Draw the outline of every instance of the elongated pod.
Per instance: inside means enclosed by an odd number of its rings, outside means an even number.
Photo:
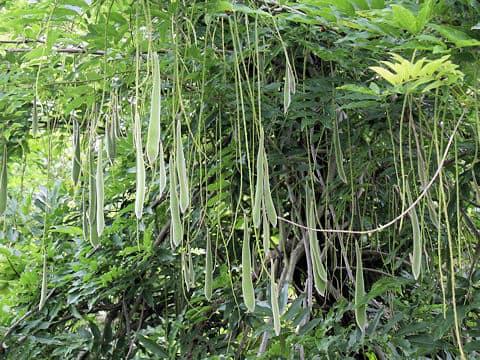
[[[276,284],[274,277],[273,265],[272,264],[271,277],[271,304],[273,319],[274,329],[276,336],[280,335],[281,329],[280,313],[279,308],[279,303],[278,284]]]
[[[170,201],[171,223],[171,244],[173,249],[178,246],[182,243],[183,235],[183,225],[180,216],[179,202],[177,190],[177,181],[176,179],[177,175],[175,169],[175,164],[172,157],[170,157],[169,169],[170,171]]]
[[[339,122],[335,121],[333,126],[333,141],[335,156],[336,163],[337,167],[337,171],[340,178],[344,183],[347,183],[347,179],[343,164],[343,153],[341,147],[340,137],[339,136],[338,123]]]
[[[179,118],[177,122],[176,137],[176,164],[178,176],[180,187],[180,208],[182,213],[184,213],[188,207],[189,203],[189,192],[188,179],[185,159],[182,140],[181,129],[181,123]]]
[[[47,264],[46,251],[44,248],[43,255],[42,278],[41,286],[40,299],[38,307],[41,311],[46,302],[47,290]]]
[[[412,268],[412,273],[416,281],[419,277],[421,272],[422,256],[422,237],[421,232],[420,225],[417,213],[415,207],[409,212],[409,216],[411,220],[412,227],[413,245]],[[406,183],[406,188],[407,198],[410,205],[413,202],[411,192],[408,183]]]
[[[80,143],[80,128],[77,120],[74,117],[73,122],[73,148],[72,171],[72,179],[74,184],[77,186],[81,170],[81,166]]]
[[[307,197],[306,195],[307,202],[306,206],[307,212],[307,222],[309,238],[309,244],[310,254],[312,262],[312,270],[314,278],[314,283],[315,287],[319,294],[324,295],[326,289],[327,283],[327,273],[324,265],[321,258],[321,253],[318,241],[316,232],[310,229],[315,228],[316,223],[315,219],[313,199],[309,195],[309,190],[307,190]]]
[[[84,187],[82,187],[82,227],[83,237],[85,241],[88,241],[89,235],[89,222],[88,207],[87,200],[86,191]]]
[[[89,204],[88,213],[89,233],[89,237],[91,245],[94,246],[98,243],[98,235],[96,223],[97,200],[96,185],[96,179],[95,181],[96,174],[94,160],[93,149],[90,147],[88,156],[89,158],[88,167],[89,189]]]
[[[259,228],[261,221],[261,216],[262,206],[264,194],[264,186],[265,182],[264,179],[265,173],[264,159],[265,161],[264,152],[264,148],[263,129],[260,134],[259,146],[257,156],[257,160],[256,167],[257,177],[256,181],[255,190],[254,204],[252,212],[253,223],[255,227]]]
[[[99,145],[97,161],[96,182],[97,203],[96,204],[97,233],[99,237],[103,232],[105,224],[104,217],[104,185],[103,162],[103,155],[102,157],[103,149],[103,140],[99,140]]]
[[[263,248],[265,256],[266,256],[269,250],[270,246],[270,223],[269,223],[266,215],[264,211],[262,215],[263,222],[262,220],[263,228]]]
[[[2,163],[0,171],[0,215],[4,213],[6,209],[7,203],[7,193],[8,183],[7,160],[7,148],[6,144],[3,146]]]
[[[37,98],[35,94],[33,98],[32,113],[32,136],[35,137],[37,136],[38,130],[38,119],[37,102]]]
[[[207,231],[206,259],[205,260],[205,286],[204,293],[207,300],[210,300],[212,296],[213,272],[213,263],[212,259],[213,257],[211,243],[211,239],[209,234]]]
[[[242,290],[244,302],[249,312],[253,312],[255,309],[255,296],[252,277],[251,270],[251,263],[250,240],[249,235],[248,224],[246,216],[244,218],[244,235],[242,247]]]
[[[263,178],[264,184],[263,190],[265,210],[268,218],[272,226],[276,227],[277,223],[277,215],[273,201],[270,186],[268,163],[266,155],[265,150],[263,150],[264,164],[264,180]]]
[[[147,157],[151,165],[152,165],[158,156],[161,132],[160,115],[161,117],[161,92],[160,73],[158,57],[157,53],[153,52],[152,54],[153,66],[153,81],[151,97],[151,107],[149,127],[148,129],[146,149]]]
[[[136,191],[135,208],[135,212],[137,219],[141,219],[143,214],[143,209],[145,198],[145,168],[141,137],[140,122],[139,116],[137,112],[136,117],[135,125],[136,143]]]
[[[114,124],[113,116],[107,121],[106,122],[105,134],[106,140],[106,144],[107,156],[110,163],[111,164],[113,164],[116,156],[117,151],[116,148],[116,140],[117,140],[115,135]]]
[[[165,164],[163,146],[161,142],[160,141],[159,158],[159,163],[160,161],[159,170],[159,178],[160,176],[159,185],[159,196],[161,196],[166,186],[167,178]]]
[[[286,114],[290,105],[291,101],[291,95],[295,93],[295,77],[291,66],[290,63],[287,58],[285,71],[284,92],[284,113]]]
[[[367,324],[366,308],[366,304],[360,304],[365,294],[364,285],[363,270],[363,266],[361,253],[357,240],[355,244],[356,254],[356,272],[355,295],[355,316],[357,324],[363,333]]]

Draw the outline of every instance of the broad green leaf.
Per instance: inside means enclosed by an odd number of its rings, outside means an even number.
[[[431,24],[430,27],[438,32],[448,40],[454,43],[456,47],[463,47],[480,46],[480,41],[471,37],[466,33],[453,26],[435,24]]]
[[[393,17],[397,24],[404,29],[409,31],[411,34],[416,35],[421,30],[418,25],[415,15],[406,8],[402,6],[397,4],[391,5]]]
[[[142,335],[137,335],[138,340],[140,344],[144,347],[150,352],[160,358],[165,358],[165,359],[169,357],[167,352],[159,345],[154,341]]]

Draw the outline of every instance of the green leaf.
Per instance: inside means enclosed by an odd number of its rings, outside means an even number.
[[[391,5],[393,17],[396,23],[402,28],[409,31],[411,34],[416,35],[421,30],[417,22],[416,16],[406,8],[402,6],[397,4]]]
[[[456,47],[463,47],[480,46],[480,41],[471,37],[466,33],[453,26],[433,24],[428,25],[433,29],[437,31],[448,40],[454,43]]]
[[[169,358],[168,353],[159,345],[154,341],[142,335],[138,335],[137,338],[139,343],[150,352],[155,355],[161,358],[165,358],[165,359]]]

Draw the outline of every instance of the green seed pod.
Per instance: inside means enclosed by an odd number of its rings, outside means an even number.
[[[47,266],[46,251],[44,248],[43,255],[43,259],[42,276],[41,289],[39,305],[38,306],[39,310],[43,310],[42,309],[46,302],[47,290]]]
[[[268,252],[270,247],[270,225],[269,223],[266,215],[264,211],[262,216],[263,220],[263,248],[265,256]]]
[[[177,122],[176,137],[176,164],[178,176],[180,187],[180,208],[182,213],[184,213],[188,207],[189,203],[189,192],[188,179],[185,159],[182,141],[181,128],[180,118]]]
[[[278,286],[275,282],[274,277],[273,265],[271,271],[271,304],[273,319],[274,329],[276,336],[279,336],[281,331],[281,325],[279,307],[279,302]]]
[[[89,153],[89,167],[88,171],[89,181],[89,207],[88,212],[89,232],[89,236],[91,245],[94,246],[98,243],[98,237],[96,221],[97,201],[96,187],[95,172],[93,149],[90,148]]]
[[[161,114],[161,90],[159,62],[157,54],[153,51],[152,55],[153,63],[153,81],[151,99],[151,112],[149,126],[147,136],[147,142],[146,149],[147,157],[151,165],[153,164],[157,157],[159,152],[159,147],[161,132],[160,134],[161,128],[160,120]]]
[[[265,211],[266,211],[268,218],[272,226],[276,227],[277,223],[277,216],[275,208],[272,197],[270,186],[268,166],[268,163],[265,151],[264,149],[264,191],[263,189],[264,197]]]
[[[96,185],[97,201],[96,207],[97,209],[96,215],[97,223],[97,233],[99,237],[103,232],[105,224],[104,217],[104,181],[102,152],[103,150],[103,142],[101,139],[99,143],[99,148],[97,160]]]
[[[136,195],[135,208],[135,212],[137,219],[141,219],[143,214],[143,208],[145,196],[145,169],[142,151],[137,151],[136,177]]]
[[[77,186],[81,170],[81,166],[80,143],[80,130],[78,122],[76,119],[73,119],[73,144],[74,152],[72,162],[72,179],[74,184]]]
[[[7,147],[4,143],[2,159],[2,164],[0,172],[0,215],[4,213],[6,209],[7,205],[7,194],[8,182],[7,159]]]
[[[365,294],[364,285],[363,271],[363,267],[361,253],[357,240],[355,244],[356,252],[356,272],[355,295],[355,316],[357,324],[363,333],[367,325],[366,304],[360,304]]]
[[[413,274],[415,281],[419,278],[421,272],[422,256],[422,237],[419,222],[418,216],[414,207],[409,213],[409,218],[410,216],[412,226],[413,244],[412,269]],[[406,183],[406,191],[409,204],[413,203],[412,197],[408,183]]]
[[[242,290],[244,302],[249,312],[253,312],[255,308],[255,296],[252,277],[251,270],[251,262],[250,241],[248,227],[247,219],[245,215],[244,220],[244,235],[242,247]]]
[[[253,223],[255,227],[259,228],[261,221],[261,217],[262,205],[264,194],[264,186],[265,182],[264,179],[265,175],[265,171],[264,160],[265,160],[264,153],[264,146],[263,131],[262,129],[260,136],[256,167],[257,176],[255,189],[255,193],[254,204],[252,212]]]
[[[85,188],[82,188],[82,229],[84,240],[87,241],[88,239],[89,229],[88,208],[85,192]]]
[[[140,122],[138,111],[135,115],[135,133],[136,155],[136,191],[135,208],[135,212],[137,219],[141,219],[143,214],[143,209],[145,198],[145,168],[143,152],[142,145]]]
[[[212,254],[211,241],[209,233],[207,232],[206,258],[205,261],[205,286],[204,293],[207,300],[210,300],[212,296],[213,272],[213,258]]]
[[[333,142],[335,154],[335,159],[337,167],[337,171],[340,178],[344,183],[347,183],[347,179],[344,168],[343,163],[343,154],[340,141],[337,121],[335,121],[333,129]]]
[[[159,163],[160,161],[159,172],[160,177],[159,186],[159,196],[161,196],[166,187],[167,177],[166,173],[164,155],[163,146],[161,142],[160,141],[159,156]]]
[[[183,225],[180,216],[179,202],[177,190],[177,185],[175,168],[175,164],[172,157],[170,157],[169,170],[170,168],[170,201],[171,223],[171,243],[173,249],[178,246],[182,243],[183,237]]]
[[[34,95],[33,99],[32,114],[32,136],[35,137],[37,136],[38,130],[38,118],[37,103],[37,99],[35,95]]]
[[[110,121],[106,121],[106,130],[105,128],[106,144],[107,156],[110,163],[112,165],[114,161],[116,156],[117,151],[116,146],[116,139],[113,121],[115,120],[111,119]]]
[[[286,68],[284,86],[284,113],[286,114],[290,105],[291,101],[291,95],[295,93],[296,90],[295,77],[289,61],[288,62],[288,58],[285,59],[287,59],[286,64]]]
[[[308,195],[309,191],[307,189],[307,202],[306,206],[307,210],[307,222],[309,237],[309,243],[310,255],[312,262],[312,272],[313,272],[315,288],[319,294],[324,295],[325,293],[328,278],[326,270],[321,258],[321,253],[318,241],[316,232],[310,229],[315,228],[315,224],[314,207],[313,199]]]

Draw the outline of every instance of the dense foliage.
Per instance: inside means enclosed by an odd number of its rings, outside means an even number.
[[[480,29],[480,6],[477,1],[431,0],[166,1],[158,0],[7,0],[0,3],[0,326],[1,356],[10,359],[118,359],[122,358],[243,359],[472,359],[479,356],[480,340],[480,186],[480,127],[478,94]]]

